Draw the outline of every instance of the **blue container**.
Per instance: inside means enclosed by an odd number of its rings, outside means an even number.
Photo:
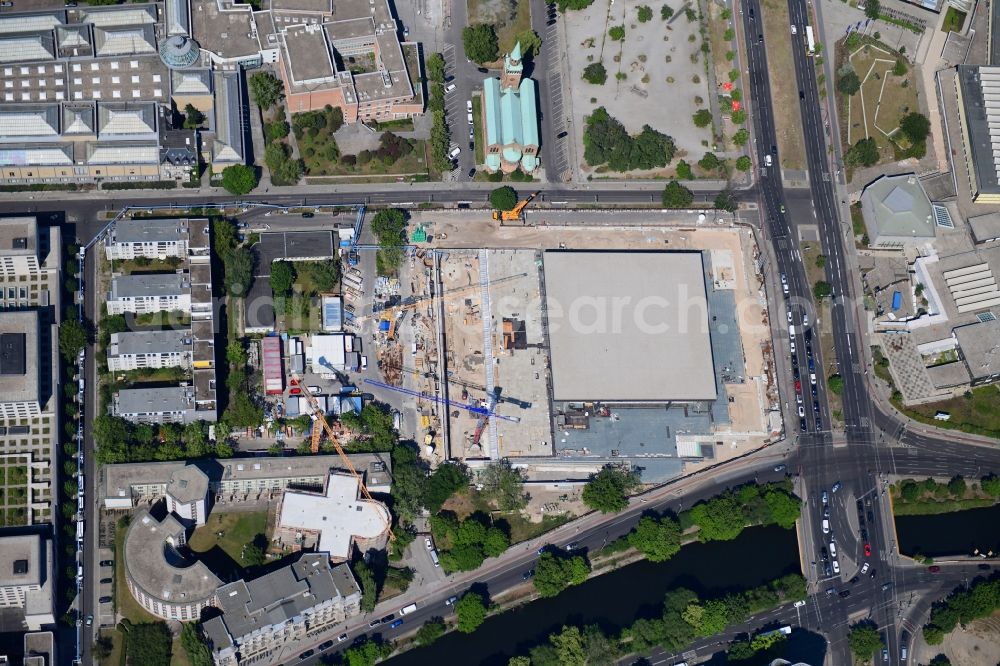
[[[379,330],[385,332],[389,331],[390,327],[390,322],[386,320],[380,320],[379,325]]]
[[[893,295],[892,302],[892,310],[897,311],[901,306],[901,292],[895,291]]]

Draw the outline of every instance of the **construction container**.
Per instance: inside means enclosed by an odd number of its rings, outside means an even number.
[[[267,395],[281,395],[284,389],[281,344],[280,338],[273,336],[269,336],[262,339],[261,344],[261,354],[263,370],[264,389]]]

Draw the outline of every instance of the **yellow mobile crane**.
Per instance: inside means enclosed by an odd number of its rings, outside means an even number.
[[[540,193],[536,191],[521,201],[517,203],[513,209],[506,211],[494,210],[492,213],[492,219],[496,221],[524,221],[524,216],[523,212],[527,205]]]
[[[321,436],[324,430],[344,464],[357,481],[363,497],[369,501],[375,501],[365,485],[362,477],[357,471],[343,449],[338,437],[327,421],[324,413],[315,397],[303,383],[298,373],[292,372],[291,376],[290,385],[300,388],[301,394],[307,399],[315,419],[313,425],[311,444],[311,450],[313,454],[318,453]],[[385,525],[390,540],[394,540],[394,535],[391,529],[391,525],[380,510],[379,515]]]

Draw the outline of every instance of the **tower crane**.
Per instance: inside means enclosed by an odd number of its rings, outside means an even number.
[[[364,383],[376,386],[452,407],[460,408],[483,417],[495,416],[497,418],[519,424],[521,418],[492,413],[496,406],[496,397],[491,395],[488,399],[486,408],[457,402],[422,392],[391,385],[377,380],[369,379],[364,379]]]
[[[329,424],[317,400],[310,390],[302,382],[300,376],[292,371],[290,379],[290,385],[297,386],[301,389],[301,393],[307,400],[313,413],[314,419],[311,443],[311,450],[313,454],[318,453],[321,434],[325,432],[345,466],[358,483],[359,488],[364,498],[369,501],[376,502],[365,485],[363,478],[358,472],[344,451],[339,439]],[[380,510],[378,514],[385,525],[390,541],[395,538],[391,528],[391,522],[387,522],[385,517]]]

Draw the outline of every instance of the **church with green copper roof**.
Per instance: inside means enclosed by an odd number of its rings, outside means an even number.
[[[529,78],[522,78],[523,70],[521,47],[518,42],[511,52],[505,56],[501,78],[485,78],[482,109],[485,132],[485,165],[488,171],[511,173],[519,168],[525,173],[531,173],[538,168],[539,135],[537,93],[536,82]]]

